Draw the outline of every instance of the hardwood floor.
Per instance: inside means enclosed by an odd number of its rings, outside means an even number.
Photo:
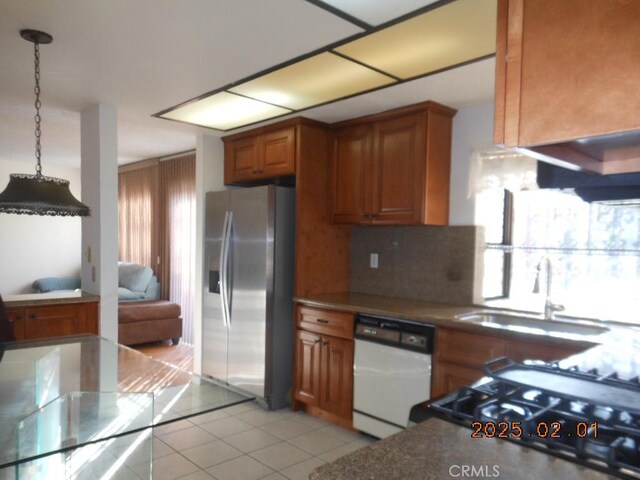
[[[174,365],[182,369],[193,371],[193,347],[187,344],[181,343],[175,346],[171,344],[171,341],[164,341],[138,345],[132,347],[142,353]]]

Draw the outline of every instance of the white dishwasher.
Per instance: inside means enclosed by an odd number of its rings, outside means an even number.
[[[379,438],[383,438],[407,428],[412,407],[429,399],[430,393],[434,326],[372,315],[359,314],[356,319],[355,338],[353,427],[359,430]]]

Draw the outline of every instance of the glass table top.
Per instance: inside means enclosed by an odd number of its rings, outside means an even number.
[[[251,400],[251,397],[210,380],[181,369],[100,337],[87,335],[37,341],[0,344],[0,468],[129,434],[174,421]]]

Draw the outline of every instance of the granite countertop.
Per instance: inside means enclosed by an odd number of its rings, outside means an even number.
[[[560,479],[565,480],[599,480],[616,478],[604,473],[504,440],[492,438],[472,439],[471,434],[472,430],[437,418],[431,418],[423,423],[375,443],[318,468],[310,476],[310,480],[408,480],[412,479],[437,480],[452,478],[463,478],[461,466],[476,467],[476,475],[466,475],[466,478],[498,478],[508,480]]]
[[[626,334],[630,328],[624,325],[615,324],[607,325],[612,331],[601,335],[590,335],[564,334],[555,332],[552,334],[541,329],[534,333],[521,330],[513,330],[492,328],[479,324],[459,320],[455,317],[481,311],[505,311],[505,309],[494,308],[483,306],[461,306],[406,299],[345,292],[341,293],[320,294],[294,298],[295,301],[308,306],[353,312],[374,314],[427,323],[436,326],[453,328],[477,332],[482,334],[509,337],[528,340],[543,337],[545,342],[563,344],[571,343],[581,345],[587,348],[604,343],[613,343],[612,337]]]
[[[66,291],[64,292],[56,292],[29,294],[7,295],[3,300],[7,308],[23,307],[58,304],[80,303],[99,302],[100,296],[84,292],[76,292]]]

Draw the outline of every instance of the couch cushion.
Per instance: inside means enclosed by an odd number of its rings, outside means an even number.
[[[134,292],[126,288],[122,287],[118,287],[118,301],[136,301],[145,299],[145,294],[142,292]]]
[[[119,323],[128,323],[158,319],[179,318],[181,314],[181,308],[177,304],[162,300],[156,301],[151,301],[129,302],[120,304],[118,308],[118,319]]]
[[[130,263],[119,263],[118,268],[118,273],[119,279],[118,286],[128,289],[134,292],[145,292],[153,274],[153,272],[151,268],[136,264]]]
[[[37,291],[41,293],[62,290],[72,290],[79,289],[81,285],[80,277],[74,277],[70,276],[68,277],[47,277],[38,279],[32,283],[32,287]]]

